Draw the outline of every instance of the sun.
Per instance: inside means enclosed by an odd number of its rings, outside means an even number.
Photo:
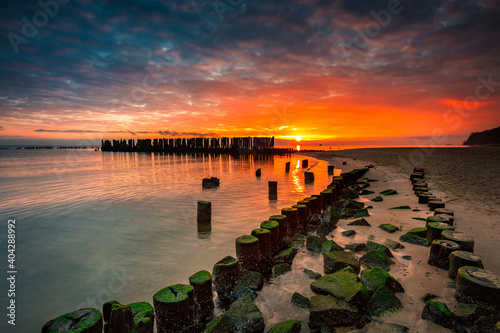
[[[299,142],[302,140],[301,136],[296,136],[296,141]]]

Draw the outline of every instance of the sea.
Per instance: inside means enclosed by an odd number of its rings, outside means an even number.
[[[116,300],[124,304],[140,301],[152,302],[152,296],[159,290],[172,284],[188,283],[188,277],[201,269],[211,271],[214,263],[228,255],[235,256],[235,238],[249,233],[272,215],[279,214],[280,210],[324,189],[331,180],[324,161],[298,155],[257,157],[249,156],[102,152],[91,149],[1,149],[0,154],[0,237],[3,278],[0,284],[1,303],[0,332],[39,332],[44,323],[60,315],[84,307],[102,308],[103,302]],[[212,217],[211,228],[199,227],[196,220],[198,199],[212,201]],[[7,246],[9,221],[15,221],[15,261],[8,262]],[[305,185],[301,160],[308,158],[308,168],[315,173],[315,183]],[[202,189],[203,177],[220,177],[220,187],[215,189]],[[269,200],[267,183],[278,180],[278,200]],[[7,308],[11,299],[15,300],[15,326],[8,324]],[[14,297],[6,297],[11,286],[7,279],[9,271],[15,271]],[[343,170],[340,157],[334,175],[355,168],[354,164]],[[285,162],[291,162],[290,173],[285,173]],[[262,171],[261,177],[256,177],[255,172],[259,167]]]

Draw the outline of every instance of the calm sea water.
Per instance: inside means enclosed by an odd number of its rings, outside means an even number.
[[[187,283],[187,278],[198,270],[205,269],[211,271],[214,263],[226,255],[234,255],[234,239],[258,227],[263,220],[309,195],[319,193],[329,182],[326,162],[309,159],[309,165],[315,174],[315,184],[304,185],[301,156],[277,156],[262,160],[246,157],[128,153],[103,153],[90,150],[10,150],[0,150],[0,225],[2,269],[7,272],[6,234],[8,219],[16,219],[16,268],[18,272],[16,284],[16,327],[8,326],[4,309],[1,314],[0,332],[38,332],[46,321],[64,313],[88,306],[100,308],[105,301],[114,299],[126,304],[137,301],[152,301],[152,295],[160,289],[175,283]],[[198,232],[196,220],[196,200],[212,200],[212,228],[210,232]],[[221,185],[219,189],[202,190],[201,179],[209,176],[220,177]],[[278,200],[270,201],[267,197],[269,180],[277,180],[279,184]],[[4,277],[0,285],[2,310],[9,304],[5,296],[8,286]],[[291,173],[285,174],[285,164],[291,161]],[[254,171],[262,167],[262,178],[256,178]],[[339,174],[342,170],[338,167],[334,174]]]

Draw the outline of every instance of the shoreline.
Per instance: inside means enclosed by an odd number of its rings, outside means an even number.
[[[366,177],[378,179],[367,189],[375,191],[372,195],[362,196],[356,201],[373,206],[367,219],[371,225],[369,229],[364,226],[347,226],[354,218],[341,219],[333,230],[328,233],[326,240],[333,240],[343,247],[353,242],[364,243],[370,240],[382,244],[387,239],[397,242],[403,233],[413,228],[422,227],[422,221],[413,220],[412,217],[424,218],[433,214],[422,204],[418,204],[407,177],[403,174],[395,174],[382,165],[370,169]],[[429,293],[434,294],[452,310],[457,304],[447,276],[447,272],[427,264],[430,248],[411,244],[404,243],[405,249],[393,250],[395,264],[389,272],[403,285],[405,292],[397,295],[403,306],[403,310],[376,319],[381,319],[386,323],[403,325],[412,330],[430,332],[442,332],[446,329],[427,320],[420,319],[424,305],[422,298]],[[309,310],[299,309],[290,302],[291,294],[298,292],[309,298],[314,295],[309,285],[314,280],[304,274],[304,268],[323,273],[323,257],[305,247],[305,237],[297,248],[297,253],[291,261],[291,271],[282,275],[274,276],[267,282],[262,290],[257,292],[255,302],[267,329],[280,322],[291,320],[298,320],[302,322],[302,332],[309,332],[308,322]],[[374,203],[369,199],[390,188],[397,189],[398,195],[385,197],[383,202]],[[399,227],[402,231],[389,234],[377,227],[383,223],[390,223]],[[385,325],[375,321],[368,324],[357,332],[370,332]],[[419,212],[400,210],[389,210],[390,207],[408,205],[413,208],[419,208]],[[351,171],[353,165],[361,165],[361,160],[348,160],[346,168]],[[340,234],[347,229],[355,230],[357,234],[353,237],[344,236]],[[337,332],[352,332],[352,328],[338,327]],[[332,156],[327,162],[335,161],[335,165],[339,165],[339,156]],[[316,230],[307,232],[309,244],[309,238],[316,234]],[[319,160],[325,160],[324,156],[308,155]],[[355,251],[354,256],[359,258],[363,251],[359,254]],[[319,172],[311,165],[312,172]],[[484,267],[491,269],[487,262]],[[403,257],[411,254],[411,259]],[[256,293],[251,291],[247,296]],[[216,308],[215,313],[221,313]]]

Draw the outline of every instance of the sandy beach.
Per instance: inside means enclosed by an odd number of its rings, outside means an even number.
[[[445,332],[449,330],[421,318],[424,303],[422,299],[426,294],[434,294],[452,310],[459,304],[455,298],[454,282],[448,277],[448,271],[427,264],[430,248],[401,242],[398,238],[412,228],[425,227],[425,222],[412,218],[424,218],[433,215],[425,204],[420,204],[412,189],[409,179],[410,170],[398,169],[398,156],[407,156],[410,150],[376,149],[362,149],[334,152],[306,153],[306,155],[327,161],[332,165],[347,171],[372,163],[376,165],[365,176],[375,180],[368,189],[374,194],[361,196],[357,200],[374,207],[369,210],[370,216],[365,218],[372,227],[360,226],[347,226],[354,218],[340,220],[338,226],[328,238],[343,246],[350,243],[364,243],[369,240],[382,243],[388,239],[400,242],[404,245],[403,249],[393,250],[395,264],[389,273],[398,279],[406,291],[398,294],[404,308],[401,312],[384,316],[383,321],[407,326],[414,332]],[[495,205],[498,188],[489,177],[493,177],[496,170],[488,169],[484,163],[477,162],[472,165],[468,159],[443,162],[451,152],[438,152],[428,164],[422,164],[428,173],[426,177],[432,192],[446,202],[446,208],[454,209],[456,230],[473,235],[475,242],[475,254],[480,256],[487,270],[500,274],[500,259],[495,250],[495,246],[500,234],[498,224],[500,220],[500,211]],[[284,288],[290,293],[298,291],[309,297],[313,295],[308,287],[310,282],[297,272],[305,268],[322,272],[322,256],[312,256],[306,249],[302,249],[295,260],[292,273],[279,278],[274,283]],[[384,202],[374,202],[370,200],[386,189],[397,189],[398,195],[383,196]],[[384,223],[389,223],[399,227],[400,231],[388,233],[377,227]],[[376,332],[380,331],[376,323],[371,323],[358,332]],[[265,308],[266,290],[265,288],[256,302],[260,308]],[[340,233],[348,229],[356,230],[356,236],[344,237]],[[266,320],[267,325],[283,319],[279,314]],[[390,210],[391,207],[409,205],[413,210]],[[462,189],[467,187],[467,178],[475,185],[469,191]],[[346,161],[347,165],[343,166],[341,161]],[[302,317],[298,312],[295,317]],[[499,158],[492,154],[491,158]],[[338,332],[344,332],[341,328]]]

